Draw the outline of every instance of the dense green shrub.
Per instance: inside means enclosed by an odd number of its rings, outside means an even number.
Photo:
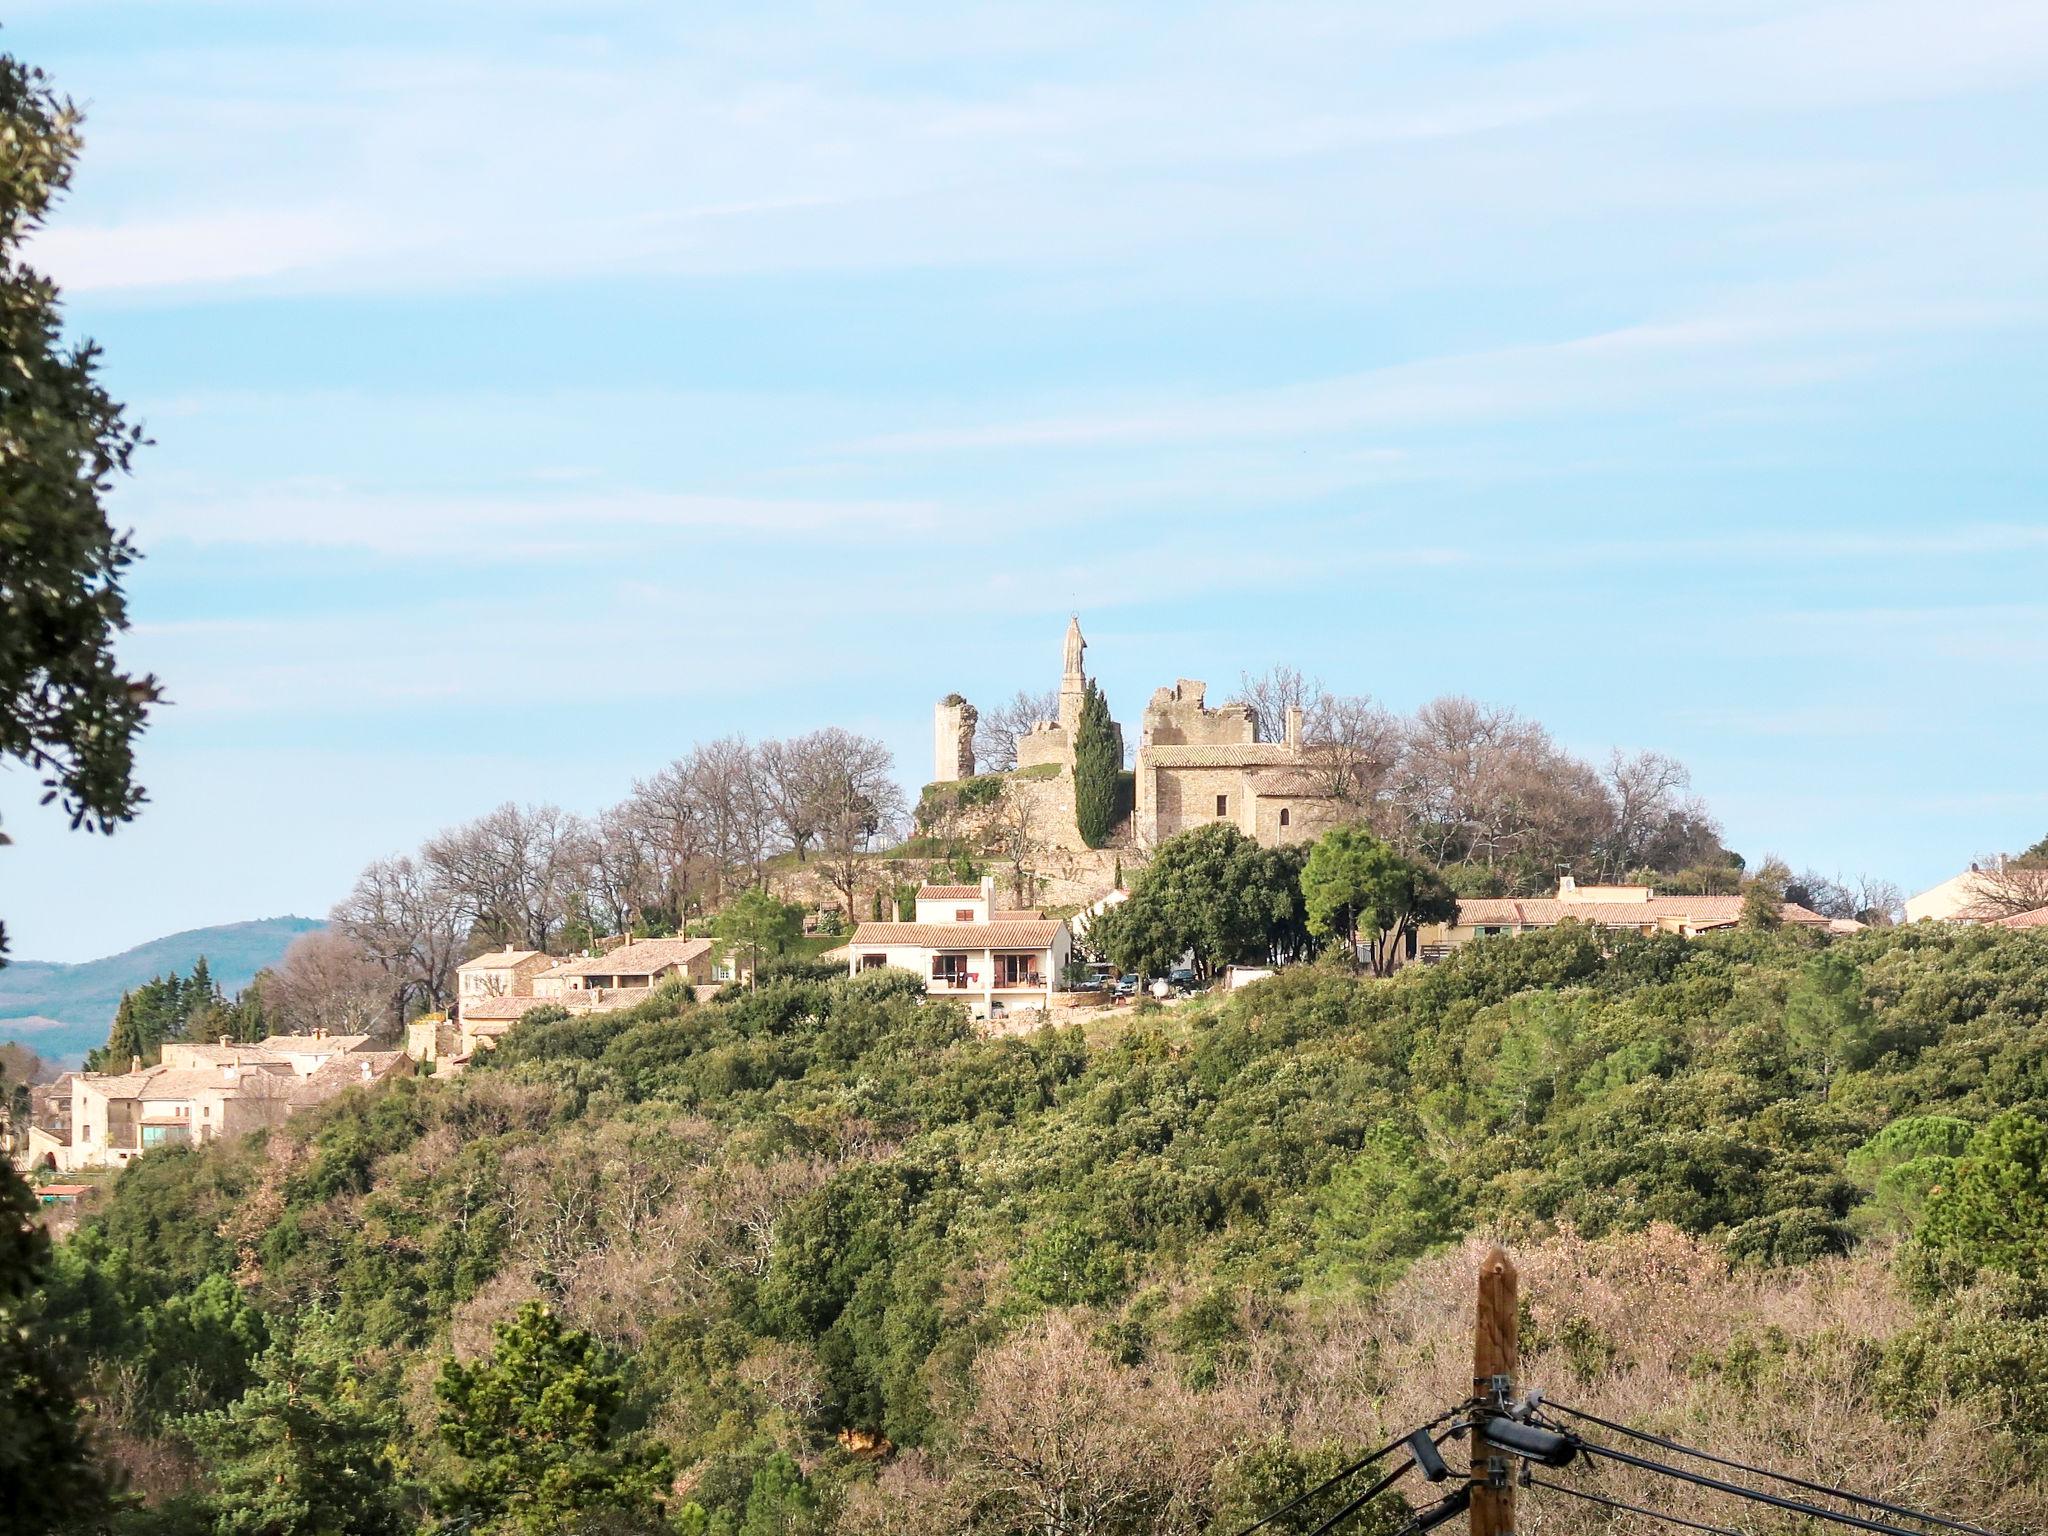
[[[1049,1308],[1097,1307],[1106,1358],[1140,1364],[1165,1351],[1199,1384],[1249,1346],[1259,1316],[1368,1291],[1480,1223],[1526,1232],[1567,1220],[1584,1236],[1673,1222],[1749,1266],[1801,1265],[1852,1246],[1858,1233],[1901,1234],[1929,1310],[1881,1367],[1990,1404],[2039,1452],[2038,1354],[2043,1349],[2041,1119],[2048,1111],[2048,945],[2038,935],[1920,927],[1826,942],[1786,928],[1686,940],[1567,927],[1470,945],[1439,965],[1379,981],[1305,964],[1237,995],[1121,1017],[1115,1027],[985,1039],[957,1005],[928,998],[914,975],[792,968],[703,1005],[678,992],[610,1016],[533,1015],[461,1078],[400,1081],[297,1117],[265,1138],[141,1157],[59,1253],[41,1307],[103,1382],[132,1382],[136,1433],[221,1414],[187,1507],[209,1521],[267,1468],[292,1480],[371,1431],[354,1402],[413,1403],[387,1422],[409,1519],[422,1514],[420,1488],[465,1477],[416,1408],[465,1317],[499,1321],[527,1297],[633,1362],[613,1410],[617,1444],[659,1449],[689,1476],[679,1530],[820,1529],[865,1470],[833,1445],[839,1431],[946,1451],[978,1359]],[[313,1443],[292,1463],[253,1416],[288,1368],[310,1383]],[[1298,1459],[1234,1463],[1215,1496],[1231,1509],[1307,1475]],[[1597,1363],[1601,1340],[1574,1334],[1564,1344]]]

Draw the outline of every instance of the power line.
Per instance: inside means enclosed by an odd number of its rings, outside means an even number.
[[[1973,1536],[1998,1536],[1986,1528],[1862,1495],[1749,1464],[1692,1447],[1660,1435],[1635,1429],[1589,1412],[1546,1401],[1545,1406],[1646,1443],[1712,1463],[1890,1514],[1941,1526]]]
[[[1926,1533],[1807,1503],[1640,1457],[1628,1452],[1578,1439],[1581,1451],[1683,1481],[1809,1517],[1887,1536],[1926,1536]]]
[[[1455,1410],[1438,1416],[1341,1469],[1319,1484],[1298,1495],[1287,1503],[1269,1512],[1238,1532],[1236,1536],[1248,1536],[1346,1480],[1354,1474],[1404,1446],[1415,1434],[1427,1432],[1454,1415]]]
[[[1418,1536],[1467,1511],[1471,1501],[1471,1485],[1467,1483],[1461,1485],[1451,1494],[1413,1515],[1395,1536]]]
[[[1370,1501],[1389,1488],[1411,1468],[1413,1462],[1403,1462],[1392,1471],[1384,1475],[1311,1532],[1308,1536],[1324,1536],[1338,1525],[1365,1507]]]
[[[1743,1536],[1740,1532],[1730,1527],[1717,1526],[1559,1483],[1532,1477],[1529,1485],[1554,1491],[1611,1508],[1634,1513],[1671,1524],[1714,1534],[1714,1536]]]

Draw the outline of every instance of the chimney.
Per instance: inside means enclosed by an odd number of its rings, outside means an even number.
[[[980,893],[988,920],[993,921],[996,913],[995,897],[996,881],[992,875],[983,875],[980,881]]]
[[[1557,891],[1557,900],[1569,900],[1576,892],[1576,886],[1575,879],[1569,874],[1560,874]]]
[[[142,1064],[139,1054],[135,1054],[131,1056],[131,1061],[130,1072],[140,1072]]]
[[[231,1036],[224,1034],[218,1037],[218,1044],[224,1048],[229,1046],[233,1043]]]
[[[361,1080],[367,1083],[373,1079],[372,1065],[367,1059],[360,1064],[360,1074]]]
[[[1299,750],[1302,740],[1304,713],[1300,705],[1291,705],[1286,708],[1284,725],[1285,743],[1289,748]]]

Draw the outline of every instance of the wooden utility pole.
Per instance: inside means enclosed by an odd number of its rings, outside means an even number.
[[[1518,1366],[1518,1272],[1505,1252],[1496,1246],[1488,1252],[1479,1270],[1474,1340],[1473,1397],[1480,1405],[1474,1416],[1480,1423],[1503,1410],[1514,1397],[1513,1379]],[[1488,1445],[1475,1424],[1471,1442],[1469,1536],[1514,1536],[1515,1501],[1512,1458]]]

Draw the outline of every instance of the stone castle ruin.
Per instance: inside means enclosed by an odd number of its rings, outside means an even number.
[[[1133,808],[1128,827],[1115,841],[1140,853],[1179,832],[1221,820],[1268,845],[1311,839],[1346,817],[1319,779],[1298,708],[1288,711],[1283,741],[1260,742],[1254,712],[1241,702],[1208,706],[1205,682],[1183,679],[1155,691],[1143,713],[1134,766]],[[1058,719],[1038,721],[1017,742],[1017,774],[1010,776],[1007,792],[1033,801],[1049,848],[1075,850],[1083,848],[1074,820],[1073,774],[1078,727],[1087,678],[1084,668],[1085,642],[1077,618],[1071,619],[1064,640]],[[935,710],[935,779],[943,783],[974,777],[973,729],[978,717],[973,705],[954,693]],[[1115,727],[1120,756],[1124,739],[1121,725]]]

